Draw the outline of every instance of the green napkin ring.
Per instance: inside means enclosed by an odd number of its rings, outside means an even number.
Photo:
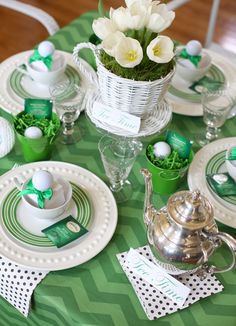
[[[193,56],[188,54],[185,48],[181,51],[181,52],[179,56],[179,57],[190,60],[197,68],[198,66],[198,65],[201,60],[202,56],[200,55]]]
[[[40,191],[35,188],[32,183],[32,178],[27,184],[25,189],[21,191],[18,195],[19,196],[21,196],[29,194],[33,194],[37,195],[38,207],[42,209],[44,208],[44,203],[45,199],[49,200],[52,198],[53,192],[52,188],[49,188],[45,191]]]
[[[53,61],[52,59],[52,55],[47,55],[49,56],[44,57],[40,55],[37,49],[35,49],[33,55],[30,57],[29,62],[31,63],[37,61],[43,61],[46,66],[47,66],[48,70],[51,70],[52,65]]]

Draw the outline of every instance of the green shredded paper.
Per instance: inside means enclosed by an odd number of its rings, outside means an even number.
[[[16,131],[20,134],[24,136],[24,133],[27,128],[33,126],[40,128],[44,136],[48,138],[52,138],[53,139],[56,135],[58,131],[60,124],[59,120],[55,119],[50,120],[45,118],[41,119],[37,119],[31,114],[26,113],[22,113],[22,114],[15,117],[14,118],[14,126]]]
[[[189,160],[188,158],[184,159],[180,157],[177,151],[173,150],[172,151],[170,155],[164,159],[162,159],[156,158],[155,154],[154,153],[154,145],[150,144],[147,148],[147,156],[149,160],[150,160],[152,164],[162,169],[171,170],[177,170],[181,169],[185,167],[189,164]]]

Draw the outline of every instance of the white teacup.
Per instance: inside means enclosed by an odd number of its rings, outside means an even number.
[[[66,61],[65,59],[62,55],[60,58],[61,64],[57,69],[49,71],[40,71],[36,69],[30,64],[28,59],[26,63],[24,63],[26,67],[26,70],[21,68],[22,67],[17,67],[17,70],[28,76],[37,83],[40,84],[47,86],[51,86],[60,81],[63,77],[65,71],[66,65]]]
[[[208,71],[211,65],[211,58],[207,52],[203,51],[203,59],[202,57],[203,62],[201,63],[200,63],[199,67],[193,67],[192,64],[188,67],[183,64],[183,60],[179,59],[177,62],[176,67],[176,72],[180,77],[189,82],[192,82],[197,81],[204,77]]]
[[[63,204],[57,207],[53,208],[43,208],[43,209],[36,207],[34,202],[32,200],[29,195],[25,195],[21,196],[24,205],[28,211],[32,216],[32,218],[37,217],[35,218],[46,219],[53,219],[60,216],[60,215],[64,213],[69,204],[70,201],[72,197],[72,188],[69,182],[58,175],[53,174],[54,183],[55,182],[61,185],[62,185],[63,193],[64,191],[65,200]],[[14,178],[14,181],[17,187],[20,191],[26,188],[26,186],[29,181],[29,180],[26,181],[22,184],[21,185],[17,179],[18,178]]]

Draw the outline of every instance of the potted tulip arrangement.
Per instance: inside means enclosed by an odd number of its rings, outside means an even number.
[[[92,44],[84,43],[77,45],[74,50],[74,58],[79,63],[78,53],[82,47],[89,47],[95,52],[98,74],[99,86],[103,101],[111,107],[118,108],[141,117],[153,110],[157,103],[163,96],[173,75],[175,63],[174,43],[169,37],[159,34],[170,26],[175,17],[175,13],[168,10],[167,6],[159,1],[143,0],[125,0],[126,7],[120,7],[116,9],[111,8],[109,12],[109,17],[103,16],[93,21],[92,28],[97,37],[101,40],[101,44],[96,47]]]

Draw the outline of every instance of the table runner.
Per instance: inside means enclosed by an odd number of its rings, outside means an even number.
[[[133,197],[128,202],[118,205],[119,213],[119,219],[116,231],[111,241],[101,253],[90,261],[86,263],[68,270],[53,272],[46,277],[35,290],[33,300],[32,311],[27,319],[21,316],[19,312],[7,303],[4,299],[0,298],[1,317],[0,326],[11,325],[41,325],[45,326],[58,325],[101,325],[105,326],[116,325],[151,325],[193,325],[236,326],[236,270],[223,274],[218,274],[217,277],[224,286],[224,292],[202,300],[187,309],[168,316],[163,317],[157,321],[150,322],[143,311],[136,295],[117,261],[116,254],[127,250],[131,247],[139,247],[147,244],[145,229],[142,219],[143,212],[144,186],[143,179],[139,172],[140,168],[145,166],[144,150],[138,158],[130,175],[130,179],[134,185]],[[96,145],[101,135],[82,114],[79,120],[79,125],[83,131],[83,139],[74,146],[62,146],[57,144],[52,159],[77,164],[95,173],[103,180],[107,181]],[[91,33],[91,23],[96,14],[95,12],[89,12],[77,19],[50,38],[58,49],[71,52],[76,43],[86,41]],[[201,118],[195,118],[179,116],[174,114],[170,128],[190,138],[196,133],[204,133],[205,127]],[[13,151],[6,157],[0,160],[0,175],[11,169],[15,162],[24,163],[18,143]],[[226,123],[222,128],[222,136],[236,136],[236,118],[226,121]],[[223,265],[230,261],[230,256],[227,249],[223,248],[215,254],[215,259]],[[168,196],[161,196],[154,195],[154,203],[158,207],[165,205]],[[235,236],[235,230],[219,223],[220,230]],[[144,146],[156,136],[142,139]],[[91,62],[91,56],[85,52],[84,56]],[[8,114],[1,110],[2,116],[10,118]],[[187,189],[186,181],[181,188]]]

